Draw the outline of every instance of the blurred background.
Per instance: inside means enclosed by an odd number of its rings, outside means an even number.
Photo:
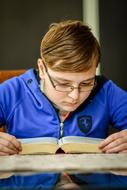
[[[126,12],[127,4],[126,0],[119,1],[121,0],[10,0],[0,0],[0,70],[17,69],[28,69],[32,67],[36,67],[37,58],[40,57],[40,43],[43,36],[46,32],[50,23],[68,19],[76,19],[81,20],[88,24],[92,29],[95,35],[99,41],[101,46],[101,51],[102,55],[101,60],[101,65],[98,69],[98,73],[104,74],[115,82],[121,87],[127,91],[127,72],[126,74],[127,66],[126,48],[127,44],[127,10]]]

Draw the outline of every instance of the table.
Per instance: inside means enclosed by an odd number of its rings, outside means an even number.
[[[46,173],[49,175],[55,173],[70,173],[71,176],[78,175],[85,177],[87,183],[88,182],[86,178],[90,176],[91,183],[90,181],[88,184],[83,182],[78,189],[83,190],[81,189],[92,190],[112,190],[112,186],[114,190],[118,190],[117,188],[123,189],[125,190],[127,186],[127,154],[104,154],[98,153],[100,154],[66,154],[44,155],[22,155],[4,156],[0,156],[0,189],[12,189],[15,187],[21,190],[25,189],[28,190],[32,189],[34,190],[39,188],[44,185],[47,189],[47,181],[45,185],[39,180],[41,175],[43,179],[43,174]],[[73,188],[75,184],[71,183],[61,187],[67,190],[77,190],[77,187]],[[112,176],[112,178],[107,182],[108,176]],[[58,190],[57,185],[52,189]],[[105,180],[102,183],[103,176]],[[97,181],[95,180],[99,181],[99,186]],[[116,183],[118,181],[119,184]]]
[[[78,172],[82,173],[87,172],[93,172],[98,171],[105,172],[118,170],[121,171],[126,171],[127,169],[127,154],[57,154],[53,155],[22,155],[4,156],[0,156],[0,172],[51,172],[64,172],[62,171],[70,172]]]

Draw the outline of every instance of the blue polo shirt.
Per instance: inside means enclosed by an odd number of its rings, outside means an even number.
[[[43,93],[40,89],[39,81],[38,80],[37,75],[32,68],[25,73],[19,76],[6,81],[0,85],[0,126],[6,124],[7,132],[17,138],[49,137],[55,137],[59,139],[61,137],[60,132],[60,119],[55,107],[54,107],[52,103]],[[111,81],[102,76],[96,76],[97,84],[96,88],[92,91],[90,95],[74,112],[70,113],[64,122],[63,131],[63,136],[83,136],[101,138],[106,138],[108,134],[109,125],[111,125],[119,130],[127,129],[127,93]],[[36,178],[36,176],[32,177],[32,181],[30,181],[32,184],[41,177],[41,181],[42,185],[46,184],[51,187],[55,184],[59,176],[58,174],[44,174],[46,175],[41,175]],[[82,178],[80,175],[82,181],[85,181],[89,183],[101,183],[101,178],[95,175],[94,179],[92,175],[87,176],[87,178],[85,174]],[[8,184],[16,181],[21,182],[25,185],[26,177],[22,177],[21,181],[14,176],[8,179]],[[102,181],[108,184],[110,179],[104,176]]]

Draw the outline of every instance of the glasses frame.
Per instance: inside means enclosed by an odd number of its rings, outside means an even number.
[[[81,92],[87,92],[91,91],[95,88],[97,84],[96,80],[96,76],[95,79],[94,84],[92,89],[90,90],[84,91],[80,91],[80,86],[76,87],[70,85],[71,89],[71,91],[61,91],[56,89],[57,84],[55,85],[52,79],[52,78],[49,73],[48,70],[47,65],[46,67],[45,63],[43,63],[45,70],[50,81],[52,85],[52,86],[56,91],[65,93],[69,93],[73,91],[74,89],[78,89],[80,93]]]
[[[44,62],[43,64],[45,68],[45,70],[50,81],[53,87],[53,89],[54,87],[56,91],[55,85],[56,86],[53,81],[51,77],[45,64]]]

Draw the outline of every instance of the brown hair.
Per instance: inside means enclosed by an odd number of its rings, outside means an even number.
[[[98,42],[91,31],[91,29],[80,21],[76,21],[69,20],[58,23],[53,23],[50,27],[48,31],[42,39],[40,51],[41,51],[41,56],[45,63],[48,67],[55,71],[74,72],[80,72],[88,70],[93,64],[93,62],[97,66],[100,60],[100,47]]]

